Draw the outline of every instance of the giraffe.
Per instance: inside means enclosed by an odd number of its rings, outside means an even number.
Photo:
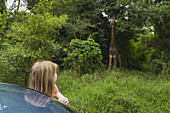
[[[108,72],[110,72],[112,61],[112,57],[114,60],[114,71],[116,71],[117,63],[117,57],[118,57],[120,68],[120,72],[121,70],[121,59],[120,48],[116,45],[114,37],[114,27],[115,19],[114,18],[110,20],[110,22],[112,26],[112,30],[111,39],[109,51],[109,65]]]

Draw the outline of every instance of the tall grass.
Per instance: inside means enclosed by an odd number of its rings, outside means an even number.
[[[163,77],[158,77],[146,72],[132,71],[124,70],[121,72],[116,72],[112,71],[109,73],[106,71],[99,72],[92,74],[88,74],[84,75],[80,78],[76,77],[74,77],[70,71],[62,71],[58,76],[57,84],[60,90],[69,100],[71,105],[77,108],[78,108],[79,111],[89,113],[98,113],[96,112],[105,113],[110,113],[117,112],[121,113],[128,112],[137,112],[142,113],[140,112],[154,113],[163,112],[165,113],[170,112],[170,84],[169,80],[163,79]]]

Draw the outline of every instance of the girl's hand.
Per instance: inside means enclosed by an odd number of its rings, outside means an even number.
[[[67,98],[65,97],[60,98],[58,99],[61,103],[68,104],[69,102]]]

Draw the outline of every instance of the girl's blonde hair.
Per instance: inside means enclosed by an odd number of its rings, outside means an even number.
[[[44,61],[40,62],[36,62],[33,66],[31,70],[30,77],[30,83],[29,88],[30,88],[43,93],[52,97],[54,93],[55,88],[54,83],[55,85],[54,80],[54,76],[56,72],[56,71],[58,68],[57,64],[54,63],[50,61]]]

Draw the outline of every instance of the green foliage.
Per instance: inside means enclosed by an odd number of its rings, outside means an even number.
[[[4,41],[5,39],[4,40],[5,34],[5,32],[7,20],[8,18],[8,14],[7,13],[9,12],[4,12],[4,14],[1,14],[0,12],[0,52],[2,48],[2,45],[5,45]]]
[[[8,16],[9,12],[4,12],[2,15],[0,12],[0,68],[2,66],[3,67],[2,63],[3,65],[2,61],[3,62],[1,55],[2,57],[3,53],[2,55],[3,48],[4,50],[7,44],[8,45],[7,39],[5,38],[6,36],[6,29],[7,31],[6,27],[7,28],[6,24],[9,17]]]
[[[152,60],[158,57],[161,53],[161,51],[163,51],[167,54],[169,53],[170,43],[169,36],[170,36],[169,32],[170,20],[170,13],[168,13],[168,9],[170,6],[170,2],[166,0],[149,0],[145,1],[127,0],[118,0],[114,1],[112,0],[108,0],[106,1],[102,1],[102,3],[106,6],[105,11],[105,12],[109,17],[113,17],[117,20],[115,24],[115,32],[116,30],[115,36],[119,34],[124,32],[124,31],[134,33],[135,34],[127,41],[126,39],[122,40],[119,38],[123,38],[118,36],[116,38],[121,40],[118,44],[119,45],[120,43],[120,48],[122,47],[123,50],[122,55],[123,58],[126,58],[122,60],[122,63],[126,65],[123,66],[130,67],[136,67],[132,64],[136,64],[132,61],[134,61],[141,65],[145,59],[145,61],[147,61]],[[152,31],[150,31],[143,32],[143,27],[147,27],[148,28],[152,26],[153,27]],[[129,46],[131,48],[127,48],[130,51],[125,51],[127,46],[122,46],[124,43],[129,44],[128,41],[131,41],[130,44],[133,44]],[[151,37],[151,32],[155,33],[154,34],[154,38],[151,38],[148,41],[148,36]],[[135,35],[139,33],[139,35],[138,36],[142,39],[137,39]],[[139,57],[142,52],[143,54],[144,58],[139,58]],[[128,37],[127,35],[130,33],[126,33],[128,34],[124,34],[124,37]],[[136,58],[129,57],[127,58],[127,56],[135,56]],[[140,41],[143,46],[138,45],[139,43]],[[136,31],[137,30],[139,32],[135,33],[134,32],[134,30]],[[137,48],[141,51],[136,51]],[[147,50],[145,49],[147,44]]]
[[[70,40],[74,38],[83,39],[87,39],[88,35],[93,33],[93,30],[98,29],[97,25],[100,19],[102,18],[101,15],[103,9],[100,3],[97,2],[93,0],[83,0],[85,1],[79,0],[53,0],[54,4],[53,6],[54,8],[54,13],[55,15],[66,14],[68,15],[69,19],[68,23],[64,26],[66,29],[65,34],[67,34],[67,38],[71,39]],[[98,22],[93,22],[96,21]]]
[[[0,0],[0,13],[4,13],[2,12],[6,10],[6,8],[5,1],[7,0]]]
[[[41,1],[43,0],[27,0],[27,8],[30,10],[37,4]]]
[[[108,19],[105,17],[103,17],[102,12],[104,8],[102,4],[93,0],[53,0],[53,5],[54,11],[53,9],[54,15],[56,15],[67,14],[69,18],[68,23],[64,25],[64,29],[61,30],[62,34],[58,39],[60,42],[62,47],[66,47],[70,42],[73,39],[79,39],[86,40],[90,34],[92,35],[94,40],[99,44],[101,49],[103,58],[103,62],[106,63],[108,58],[108,40],[110,37],[110,31]],[[62,57],[63,56],[66,56],[63,51]],[[57,56],[56,60],[60,57],[62,56],[59,56]],[[61,62],[63,61],[58,61]]]
[[[162,75],[167,77],[167,79],[169,79],[170,71],[170,59],[169,61],[170,57],[169,54],[167,57],[166,54],[162,51],[160,56],[159,57],[159,58],[153,60],[154,66],[153,71],[158,74],[159,73]]]
[[[130,113],[132,112],[139,113],[150,112],[148,113],[163,112],[169,112],[169,97],[170,93],[169,89],[170,85],[168,80],[164,80],[149,73],[145,73],[137,71],[133,71],[123,70],[122,73],[116,72],[111,71],[111,73],[108,73],[106,69],[105,71],[98,73],[95,77],[95,74],[88,74],[84,75],[80,78],[75,78],[70,76],[71,73],[68,71],[61,72],[58,76],[57,85],[62,93],[67,97],[68,97],[70,105],[71,105],[79,109],[80,112],[87,113]]]
[[[151,59],[153,54],[155,51],[155,49],[154,48],[149,46],[149,41],[150,43],[152,39],[153,40],[155,35],[152,33],[150,28],[146,28],[140,31],[137,31],[133,33],[134,35],[134,37],[128,40],[129,42],[129,48],[128,46],[129,52],[129,59],[132,59],[133,60],[132,63],[130,62],[127,63],[131,65],[131,67],[138,69],[142,69],[143,65],[141,64],[150,63],[151,63]],[[136,28],[135,30],[137,30]]]
[[[51,1],[49,2],[48,0],[44,0],[36,4],[35,5],[32,9],[31,9],[34,14],[35,14],[39,13],[38,14],[42,13],[43,14],[51,12],[52,13],[51,11],[53,10],[53,6],[52,8],[53,2]]]
[[[62,65],[63,61],[64,60],[58,61],[66,56],[65,52],[59,51],[61,47],[67,47],[71,40],[76,38],[86,40],[90,33],[95,38],[93,38],[100,46],[104,63],[108,64],[108,53],[111,34],[111,26],[109,23],[108,18],[102,16],[102,12],[105,12],[109,17],[113,17],[116,19],[115,26],[115,40],[121,49],[122,63],[123,66],[129,68],[141,69],[144,64],[151,68],[153,67],[146,64],[152,64],[155,72],[165,73],[165,71],[161,72],[163,69],[168,70],[169,66],[168,61],[160,58],[159,56],[162,51],[165,53],[166,59],[169,54],[170,43],[169,38],[170,20],[169,6],[170,8],[170,2],[165,0],[153,0],[144,1],[128,0],[115,0],[117,1],[109,0],[105,1],[85,0],[49,0],[28,0],[23,2],[32,13],[21,12],[15,13],[9,12],[5,12],[5,0],[0,1],[1,10],[0,18],[0,56],[1,70],[6,70],[4,76],[8,75],[12,76],[17,69],[15,65],[15,71],[8,71],[7,65],[12,67],[19,62],[18,64],[23,64],[23,62],[31,62],[30,65],[37,59],[52,59]],[[11,9],[17,6],[17,0],[14,0],[13,5]],[[23,71],[18,75],[26,75],[24,74],[29,71]],[[88,66],[84,66],[89,72],[96,69],[87,69]],[[24,68],[29,70],[30,66],[24,66]],[[76,68],[79,70],[78,73],[80,73],[80,65]],[[85,65],[92,65],[87,61]],[[10,53],[13,58],[9,59]],[[79,61],[84,62],[83,60],[78,60],[79,65]],[[152,25],[153,29],[149,29]],[[75,63],[73,67],[77,67]],[[147,28],[144,31],[143,27]],[[154,59],[161,59],[159,60],[152,60]],[[89,57],[88,60],[92,61]],[[77,62],[77,59],[76,60],[72,62]],[[153,63],[149,62],[153,61]]]
[[[25,12],[18,12],[17,15],[19,16],[18,19],[20,21],[16,21],[11,24],[10,28],[7,32],[6,43],[5,41],[6,45],[4,48],[1,53],[0,60],[1,58],[1,68],[3,73],[4,79],[5,82],[9,82],[14,81],[11,83],[18,83],[14,82],[19,78],[21,78],[23,82],[20,83],[25,83],[25,87],[27,84],[29,73],[29,72],[33,63],[37,60],[41,59],[46,60],[50,60],[57,54],[59,54],[59,49],[60,51],[61,47],[56,40],[49,36],[52,30],[59,29],[65,24],[67,19],[67,15],[62,15],[58,17],[54,16],[51,14],[47,12],[43,12],[41,11],[41,13],[34,14],[30,14]],[[42,10],[44,6],[40,3],[37,7],[38,8],[39,6]],[[16,80],[13,80],[15,76]],[[50,5],[49,8],[51,8]]]
[[[86,73],[90,73],[94,72],[97,68],[98,67],[102,65],[102,57],[100,48],[99,44],[94,41],[91,37],[90,35],[87,40],[83,40],[75,39],[71,40],[70,44],[69,45],[67,56],[64,60],[65,60],[65,64],[79,75]]]

